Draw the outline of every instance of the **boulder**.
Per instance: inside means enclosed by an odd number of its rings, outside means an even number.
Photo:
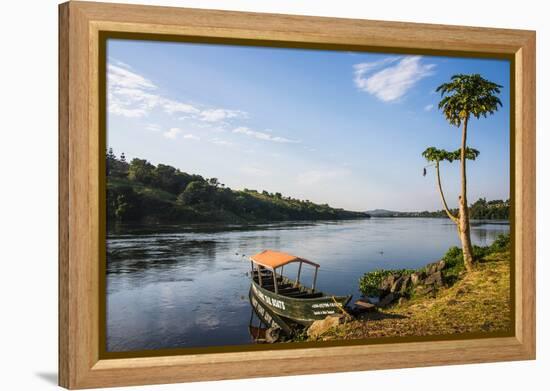
[[[376,306],[373,304],[367,301],[361,300],[357,300],[354,304],[358,311],[361,312],[372,311],[376,309]]]
[[[399,292],[402,294],[405,294],[410,284],[411,278],[409,275],[402,276],[403,280],[401,284],[401,287]]]
[[[415,289],[415,293],[422,295],[427,295],[433,293],[434,293],[435,289],[433,285],[428,285],[426,286],[422,285],[418,285]]]
[[[443,284],[443,278],[442,273],[441,271],[437,271],[432,274],[428,275],[424,282],[425,285],[429,285],[442,286]]]
[[[277,342],[280,339],[281,335],[280,330],[282,330],[278,327],[271,327],[266,330],[265,337],[265,341],[268,343],[273,343]]]
[[[399,291],[400,288],[403,280],[402,277],[398,277],[393,283],[390,289],[390,292],[394,292]]]
[[[414,286],[416,286],[421,283],[424,278],[425,278],[425,274],[422,272],[415,272],[410,275],[411,283]]]
[[[381,307],[385,307],[389,305],[395,300],[397,296],[393,293],[391,292],[382,298],[381,299],[378,305]]]
[[[436,272],[438,267],[437,262],[433,263],[431,263],[427,265],[426,266],[426,273],[428,276]]]
[[[442,260],[426,265],[426,273],[429,275],[435,273],[444,269],[446,264],[444,260]]]
[[[343,323],[344,317],[343,315],[330,315],[325,318],[326,319],[314,321],[309,327],[307,331],[307,335],[313,338],[317,338],[325,333],[331,329]]]
[[[379,287],[381,291],[386,292],[390,291],[393,285],[395,280],[395,276],[393,275],[389,275],[383,279]]]

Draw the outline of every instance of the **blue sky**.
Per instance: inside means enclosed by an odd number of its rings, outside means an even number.
[[[468,166],[470,202],[478,198],[501,199],[509,197],[509,61],[497,60],[289,49],[123,40],[108,40],[107,144],[118,154],[124,152],[128,158],[145,158],[155,164],[170,164],[186,172],[217,178],[231,188],[264,190],[353,210],[381,208],[404,211],[441,209],[432,169],[425,178],[421,172],[426,163],[420,153],[429,146],[454,150],[460,146],[460,131],[446,122],[437,107],[440,96],[433,90],[456,73],[476,73],[503,86],[500,97],[504,105],[494,116],[469,122],[469,145],[481,151],[479,158]],[[442,179],[449,204],[455,207],[459,189],[458,163],[442,165]]]

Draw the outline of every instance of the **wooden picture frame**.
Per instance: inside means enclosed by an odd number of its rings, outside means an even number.
[[[71,1],[60,5],[59,12],[59,384],[69,389],[304,374],[531,359],[535,359],[535,31],[514,30],[251,13]],[[120,34],[156,34],[161,40],[186,40],[194,42],[225,42],[290,47],[366,50],[393,52],[491,57],[496,55],[511,59],[514,69],[512,77],[514,108],[512,114],[513,140],[513,224],[515,267],[512,273],[514,281],[515,324],[514,335],[509,337],[399,342],[285,349],[244,351],[124,358],[103,358],[100,347],[100,325],[104,319],[99,298],[102,291],[100,260],[105,245],[100,216],[104,151],[102,147],[100,98],[100,36],[105,32]]]

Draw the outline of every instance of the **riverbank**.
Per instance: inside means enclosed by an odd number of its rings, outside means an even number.
[[[309,340],[331,340],[440,335],[471,333],[508,332],[512,329],[510,293],[510,261],[509,238],[501,237],[499,242],[488,247],[478,249],[479,256],[474,272],[466,273],[456,264],[448,264],[441,270],[444,280],[439,288],[431,290],[421,286],[419,290],[411,288],[390,306],[358,315],[356,319],[334,327],[319,335],[309,337]]]
[[[152,225],[161,224],[183,224],[216,223],[240,224],[297,221],[344,220],[370,218],[365,212],[350,211],[332,207],[327,204],[317,204],[308,200],[302,200],[286,197],[279,193],[272,193],[247,189],[235,190],[216,184],[197,175],[187,175],[191,178],[189,183],[176,190],[161,186],[155,182],[144,182],[126,177],[107,177],[107,212],[108,222],[111,226],[118,223],[139,223]]]

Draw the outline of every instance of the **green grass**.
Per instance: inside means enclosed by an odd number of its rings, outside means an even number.
[[[409,336],[446,335],[468,333],[508,332],[512,330],[512,321],[510,287],[510,242],[509,235],[500,235],[491,246],[478,248],[473,272],[467,273],[463,272],[461,249],[451,248],[443,258],[447,263],[444,273],[446,277],[453,276],[454,282],[438,290],[435,296],[414,295],[400,304],[395,305],[387,309],[365,314],[361,318],[340,326],[322,336],[322,340]]]

